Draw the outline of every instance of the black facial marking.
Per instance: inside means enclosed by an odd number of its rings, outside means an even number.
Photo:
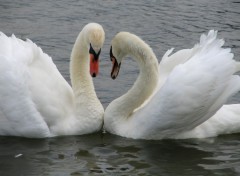
[[[96,77],[96,73],[94,73],[93,72],[92,77]]]
[[[113,57],[114,58],[112,51],[112,45],[110,48],[110,58],[111,62]]]
[[[96,60],[97,61],[101,52],[101,47],[98,53],[96,53],[92,47],[91,42],[90,45],[89,53],[94,55],[94,60]]]

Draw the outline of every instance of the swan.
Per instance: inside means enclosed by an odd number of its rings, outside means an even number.
[[[38,138],[51,137],[63,135],[78,135],[95,132],[102,128],[104,110],[102,105],[96,95],[93,83],[91,76],[95,77],[98,73],[98,65],[99,57],[105,38],[105,34],[101,25],[96,23],[90,23],[83,27],[76,40],[72,50],[70,62],[70,75],[72,88],[67,82],[60,73],[50,57],[46,54],[34,43],[28,39],[24,41],[13,36],[9,37],[2,33],[0,35],[0,95],[1,99],[0,104],[0,136],[17,136],[33,138]]]
[[[136,35],[126,32],[121,32],[116,35],[111,42],[110,55],[113,67],[112,66],[111,76],[114,80],[118,75],[122,61],[125,56],[129,55],[135,59],[139,65],[140,71],[139,75],[132,88],[125,94],[111,102],[106,109],[104,115],[104,129],[109,132],[124,137],[136,139],[151,139],[156,140],[168,138],[176,139],[193,138],[200,138],[219,135],[231,132],[240,132],[240,118],[233,118],[238,123],[238,127],[231,131],[229,126],[224,130],[221,125],[217,125],[216,120],[218,124],[226,122],[221,122],[222,118],[218,119],[219,115],[213,116],[222,106],[230,96],[240,90],[240,77],[232,74],[240,70],[239,63],[233,60],[233,55],[230,49],[226,49],[222,48],[224,41],[217,38],[217,31],[211,30],[207,35],[202,34],[200,38],[200,42],[191,49],[187,49],[181,50],[169,56],[173,49],[167,51],[159,64],[155,55],[150,47]],[[224,113],[230,109],[223,106]],[[211,128],[207,132],[206,128]],[[212,122],[214,125],[207,124]],[[235,123],[231,122],[229,125]]]

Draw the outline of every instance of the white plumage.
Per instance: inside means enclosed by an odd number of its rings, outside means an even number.
[[[79,85],[76,85],[74,89],[79,90],[84,90],[84,94],[74,92],[70,85],[64,79],[49,56],[42,51],[39,47],[30,40],[24,41],[13,36],[9,37],[2,33],[0,35],[0,98],[0,135],[4,135],[28,137],[49,137],[61,135],[69,135],[90,133],[101,129],[103,120],[103,108],[95,93],[92,81],[89,72],[90,67],[80,63],[85,62],[89,64],[89,45],[91,41],[96,47],[101,47],[104,41],[104,32],[101,26],[95,23],[90,23],[83,28],[79,35],[73,48],[71,62],[79,62],[76,68],[80,70],[85,70],[80,73],[77,69],[71,74],[71,78],[79,81]],[[85,102],[85,105],[78,104],[78,98]],[[87,109],[92,112],[86,113],[80,109]],[[84,53],[80,56],[78,52]],[[82,79],[87,83],[83,83]]]
[[[147,139],[180,138],[194,138],[214,136],[231,132],[240,132],[240,118],[234,118],[234,123],[238,128],[232,127],[233,123],[226,124],[222,114],[231,111],[231,108],[224,107],[223,110],[212,117],[216,112],[226,101],[231,96],[235,93],[240,90],[240,77],[232,74],[240,70],[239,63],[233,60],[233,55],[230,50],[222,48],[224,41],[217,39],[217,32],[211,30],[207,36],[203,34],[200,39],[200,42],[191,49],[182,50],[170,56],[169,55],[173,49],[169,50],[164,56],[157,69],[157,60],[150,47],[139,38],[132,34],[123,32],[116,35],[112,42],[112,52],[119,64],[123,57],[128,54],[134,57],[139,64],[140,68],[140,74],[133,86],[126,94],[110,103],[105,112],[104,122],[106,130],[112,133],[126,137],[134,138]],[[211,131],[207,132],[205,123],[213,123]],[[228,125],[223,128],[219,123]],[[201,128],[202,130],[194,131]]]

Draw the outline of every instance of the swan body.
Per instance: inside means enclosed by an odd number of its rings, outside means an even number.
[[[181,139],[194,138],[199,138],[214,137],[219,135],[220,134],[226,134],[239,133],[240,131],[240,104],[231,104],[227,105],[224,105],[210,118],[195,128],[189,131],[187,131],[176,136],[175,138]]]
[[[240,131],[240,118],[234,118],[235,122],[237,121],[239,127],[229,131],[232,123],[228,123],[224,130],[221,125],[216,125],[222,121],[223,117],[219,119],[217,114],[213,116],[217,111],[226,101],[231,96],[235,93],[240,90],[240,77],[232,74],[240,70],[239,63],[233,60],[233,55],[230,50],[222,48],[224,41],[217,38],[217,32],[212,30],[206,35],[202,35],[199,43],[192,48],[179,51],[174,54],[169,56],[173,49],[167,51],[159,65],[155,55],[149,46],[136,36],[130,33],[122,32],[116,35],[112,41],[112,46],[110,52],[111,59],[113,63],[113,67],[111,75],[114,80],[118,74],[122,60],[126,55],[130,55],[137,61],[140,68],[140,72],[139,76],[131,89],[124,95],[111,102],[105,111],[104,118],[104,128],[111,133],[126,137],[137,139],[192,138],[215,136],[221,134]],[[210,123],[214,124],[209,132],[205,131],[205,135],[203,132]],[[232,110],[224,106],[221,115]]]
[[[89,133],[97,131],[102,128],[104,110],[99,100],[96,95],[90,73],[95,77],[98,70],[94,71],[90,70],[90,59],[94,59],[93,55],[98,57],[105,38],[105,34],[101,25],[94,23],[88,23],[82,30],[77,38],[72,51],[70,65],[70,72],[72,88],[67,82],[60,73],[50,57],[46,54],[35,44],[29,40],[24,41],[13,36],[9,37],[2,33],[0,35],[0,95],[1,99],[0,104],[0,135],[11,136],[16,136],[36,138],[51,137],[62,135],[76,135]]]

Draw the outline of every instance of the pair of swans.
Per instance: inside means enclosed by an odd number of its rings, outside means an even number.
[[[207,36],[202,35],[199,43],[191,49],[181,50],[170,56],[172,49],[167,51],[159,65],[154,53],[148,45],[135,35],[125,32],[118,33],[112,41],[110,55],[113,66],[111,76],[114,80],[118,75],[122,60],[126,55],[130,55],[136,59],[140,68],[140,74],[133,86],[127,93],[109,104],[104,113],[104,109],[96,95],[91,76],[95,77],[98,73],[99,56],[105,39],[104,31],[100,24],[89,23],[82,30],[78,36],[72,50],[70,64],[70,74],[72,87],[66,82],[57,69],[51,58],[46,54],[30,40],[22,41],[14,36],[8,37],[1,32],[0,37],[0,95],[1,99],[0,106],[0,135],[29,137],[36,138],[51,137],[63,135],[77,135],[91,133],[101,130],[104,120],[104,128],[111,133],[126,137],[138,139],[189,138],[198,138],[214,136],[221,134],[240,132],[240,105],[223,105],[228,97],[240,90],[240,79],[234,73],[240,70],[239,64],[233,60],[233,55],[229,49],[222,49],[223,41],[216,38],[217,33],[211,30]]]

